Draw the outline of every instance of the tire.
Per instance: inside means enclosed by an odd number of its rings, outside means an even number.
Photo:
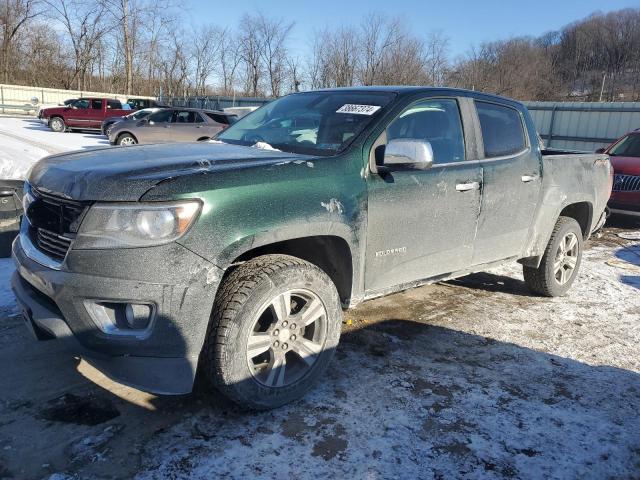
[[[538,268],[523,266],[524,280],[529,289],[541,295],[551,297],[562,296],[569,290],[578,274],[583,250],[583,236],[581,228],[575,219],[567,217],[559,217],[546,248],[540,264]]]
[[[52,117],[49,122],[49,125],[52,131],[59,133],[64,132],[66,129],[66,125],[63,118],[59,117]]]
[[[227,397],[242,407],[260,410],[275,408],[301,398],[316,382],[326,369],[338,345],[342,320],[342,310],[336,287],[328,276],[316,266],[300,259],[285,255],[265,255],[246,262],[233,271],[220,286],[215,301],[203,353],[202,371],[208,381]],[[290,300],[290,309],[285,308],[287,295]]]
[[[114,123],[110,123],[106,125],[104,130],[102,134],[108,137],[109,137],[112,129],[113,129]]]
[[[117,141],[117,145],[126,146],[134,145],[138,143],[136,138],[132,135],[127,133],[119,135]]]

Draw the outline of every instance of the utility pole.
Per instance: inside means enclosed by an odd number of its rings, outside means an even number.
[[[601,87],[600,95],[599,100],[601,103],[602,101],[603,93],[605,85],[606,75],[607,77],[606,71],[603,76]]]

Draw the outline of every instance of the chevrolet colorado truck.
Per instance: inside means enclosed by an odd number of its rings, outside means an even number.
[[[63,154],[42,159],[32,169],[25,185],[23,222],[12,252],[17,268],[11,283],[28,327],[38,339],[63,338],[88,361],[117,381],[163,395],[190,392],[197,373],[242,406],[259,409],[273,408],[301,397],[325,370],[339,342],[343,310],[371,298],[431,282],[462,276],[515,260],[523,265],[524,280],[534,294],[562,296],[577,278],[584,242],[602,222],[613,179],[608,155],[541,151],[530,115],[522,104],[505,98],[463,90],[416,87],[368,87],[297,93],[277,99],[239,120],[208,143],[122,147]]]
[[[42,122],[49,126],[52,131],[57,132],[63,132],[73,130],[100,130],[104,120],[109,117],[121,117],[133,113],[128,103],[124,109],[122,103],[118,100],[107,98],[80,98],[64,106],[47,108],[42,110],[39,115]]]

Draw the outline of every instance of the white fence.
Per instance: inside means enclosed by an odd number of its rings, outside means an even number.
[[[114,98],[123,101],[133,97],[137,98],[156,99],[153,97],[89,91],[56,89],[40,87],[10,85],[0,84],[0,111],[3,113],[35,113],[40,105],[57,105],[71,98],[89,97]],[[35,99],[37,99],[37,103],[33,104]]]

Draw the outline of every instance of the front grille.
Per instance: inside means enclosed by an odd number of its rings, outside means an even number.
[[[37,248],[48,256],[57,260],[63,260],[72,244],[83,216],[88,206],[86,203],[60,197],[43,192],[32,187],[30,191],[34,199],[28,207],[26,214],[30,224],[29,233],[32,241]]]
[[[40,228],[36,229],[36,230],[36,244],[39,249],[53,258],[60,260],[64,259],[74,239]]]
[[[617,174],[614,177],[613,187],[613,191],[620,192],[635,192],[640,191],[640,176]]]

